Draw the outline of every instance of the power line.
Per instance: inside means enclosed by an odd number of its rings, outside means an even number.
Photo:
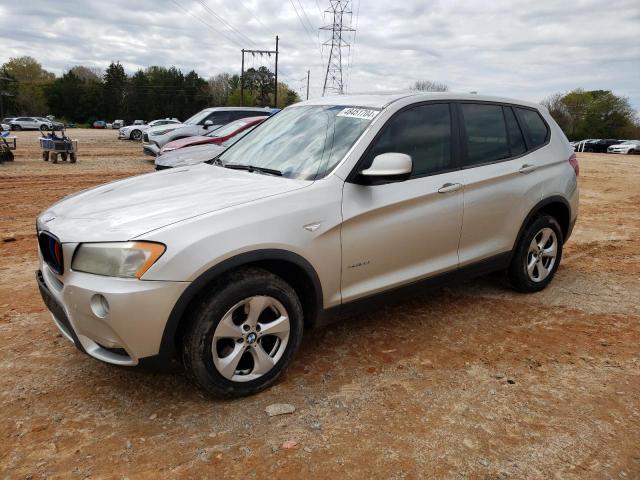
[[[248,13],[261,25],[268,31],[269,29],[253,12],[252,10],[245,6],[243,1],[239,0],[238,2],[241,7],[242,8]]]
[[[217,33],[236,45],[241,47],[242,45],[232,37],[229,36],[224,32],[217,29],[212,25],[208,22],[197,16],[177,2],[176,0],[171,0],[173,3],[186,13],[197,20],[202,23],[206,26],[211,30]]]
[[[299,21],[306,33],[311,42],[314,46],[315,49],[316,44],[314,40],[313,41],[313,36],[308,29],[308,28],[302,19],[293,1],[294,0],[289,0],[291,5],[292,6]]]
[[[301,0],[297,0],[299,6],[302,11],[304,17],[310,29],[310,31],[313,35],[314,30],[315,32],[315,28],[313,25],[310,21],[308,16],[305,10],[303,4],[302,6]]]
[[[215,18],[219,20],[229,31],[233,33],[243,42],[247,42],[251,44],[256,45],[248,36],[243,33],[239,31],[232,25],[227,21],[208,6],[204,0],[196,0],[207,12]]]

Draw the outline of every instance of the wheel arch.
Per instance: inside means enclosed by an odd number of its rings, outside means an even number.
[[[542,214],[548,214],[554,217],[558,222],[562,230],[563,238],[563,243],[566,242],[571,230],[571,207],[568,201],[560,195],[544,198],[533,207],[525,218],[520,228],[512,249],[514,251],[523,234],[525,229],[533,219]]]
[[[299,255],[286,250],[272,249],[263,249],[243,253],[225,260],[209,269],[196,278],[182,294],[174,306],[171,312],[164,329],[157,361],[161,365],[168,365],[176,356],[178,342],[185,327],[188,313],[192,304],[205,293],[208,286],[217,279],[230,272],[245,267],[256,267],[265,269],[283,278],[297,293],[303,306],[305,327],[314,327],[319,314],[323,307],[323,296],[321,284],[316,271],[308,261]]]

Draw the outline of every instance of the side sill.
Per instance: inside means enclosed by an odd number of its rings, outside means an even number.
[[[319,314],[315,327],[320,328],[340,320],[363,313],[369,312],[384,306],[393,305],[449,284],[460,283],[466,280],[508,268],[512,252],[510,251],[480,261],[470,265],[414,282],[380,293],[368,296],[334,307],[326,309]]]

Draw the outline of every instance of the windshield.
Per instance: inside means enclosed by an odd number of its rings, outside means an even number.
[[[284,110],[254,129],[248,137],[220,155],[219,159],[225,164],[248,165],[255,167],[272,169],[280,171],[284,177],[310,180],[323,177],[340,161],[378,113],[377,109],[322,105],[293,107]]]
[[[212,112],[208,110],[204,110],[197,113],[191,117],[187,119],[184,123],[187,124],[198,124],[206,118],[206,117]]]
[[[209,133],[204,136],[211,137],[220,137],[228,135],[232,133],[238,129],[246,125],[246,121],[238,120],[228,124]]]

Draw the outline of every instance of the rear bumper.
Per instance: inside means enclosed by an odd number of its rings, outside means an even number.
[[[41,268],[36,274],[37,283],[43,300],[61,333],[81,351],[103,362],[124,366],[133,366],[146,363],[163,368],[168,367],[171,359],[161,354],[160,348],[165,326],[171,310],[188,284],[184,282],[146,281],[105,277],[77,272],[65,273],[64,278],[55,275],[42,261]],[[104,295],[109,305],[108,314],[100,316],[96,315],[92,302],[96,294]],[[158,365],[161,357],[168,365]]]

